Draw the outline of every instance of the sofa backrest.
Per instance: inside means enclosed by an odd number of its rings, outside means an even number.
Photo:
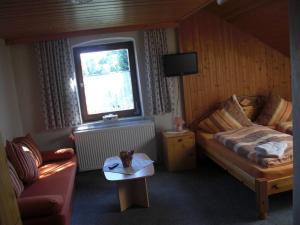
[[[45,131],[38,133],[32,135],[33,139],[35,140],[41,151],[45,151],[63,148],[69,147],[74,148],[74,142],[70,137],[71,134],[72,136],[72,128],[63,128],[61,129],[57,129]]]

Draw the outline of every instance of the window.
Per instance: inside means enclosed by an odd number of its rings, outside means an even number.
[[[103,115],[111,113],[118,114],[119,117],[128,117],[141,115],[136,68],[134,52],[133,46],[133,42],[124,42],[120,43],[106,44],[100,45],[74,48],[74,53],[76,70],[76,74],[79,91],[80,103],[83,121],[87,122],[101,119]]]

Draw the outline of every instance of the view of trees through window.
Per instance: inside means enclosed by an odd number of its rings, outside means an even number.
[[[132,88],[130,69],[128,49],[116,49],[118,50],[97,51],[89,52],[80,54],[80,57],[85,95],[87,114],[98,114],[134,109],[134,100]]]
[[[127,49],[118,49],[120,50],[102,51],[97,52],[81,53],[82,70],[84,75],[88,76],[92,76],[105,75],[112,72],[129,71],[129,68],[128,53]]]

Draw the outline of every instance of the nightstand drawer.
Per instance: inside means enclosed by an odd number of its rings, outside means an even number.
[[[175,142],[179,143],[189,140],[194,140],[194,134],[189,134],[187,135],[175,137],[169,137],[168,140],[170,142]]]
[[[184,151],[189,149],[194,148],[195,144],[194,140],[188,139],[190,140],[185,140],[181,142],[174,143],[174,141],[171,145],[172,147],[171,151],[174,151],[175,154],[177,151]]]

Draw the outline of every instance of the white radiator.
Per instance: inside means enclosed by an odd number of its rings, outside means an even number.
[[[157,153],[155,137],[155,129],[153,121],[147,120],[135,121],[122,123],[122,122],[115,124],[109,127],[102,126],[102,127],[89,130],[75,131],[74,134],[79,166],[79,170],[82,171],[101,169],[106,158],[118,155],[121,150],[135,150],[135,152],[140,152],[145,153],[153,160],[157,160]]]

